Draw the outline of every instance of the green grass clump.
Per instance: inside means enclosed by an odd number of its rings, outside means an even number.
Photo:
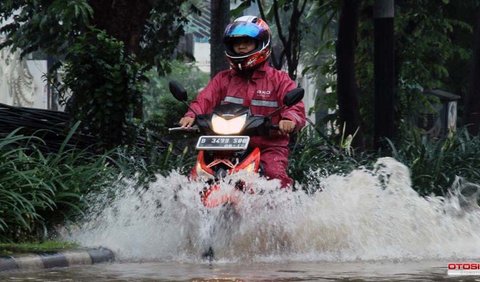
[[[391,144],[392,156],[410,168],[411,172],[413,187],[420,195],[446,195],[457,176],[462,177],[471,182],[480,183],[480,136],[472,136],[465,130],[462,129],[457,132],[449,134],[447,137],[438,139],[430,138],[416,131],[412,131],[407,135],[403,136],[402,141],[397,145]]]
[[[16,254],[31,253],[51,253],[69,250],[75,249],[79,247],[77,244],[71,242],[51,241],[43,241],[45,242],[33,243],[0,243],[0,255],[5,256]]]
[[[34,145],[43,142],[40,138],[33,136],[24,136],[15,131],[0,139],[0,242],[18,242],[28,240],[42,240],[49,237],[54,227],[82,213],[85,208],[85,195],[108,185],[117,171],[112,168],[107,155],[94,156],[85,151],[73,149],[66,149],[67,138],[59,151],[46,153],[39,149]]]
[[[288,174],[297,182],[303,184],[303,188],[309,190],[306,192],[313,192],[321,188],[319,177],[325,177],[332,174],[346,174],[361,166],[366,166],[375,160],[375,154],[355,153],[351,153],[351,148],[343,148],[334,144],[329,138],[311,126],[307,126],[297,135],[294,143],[292,144],[289,159],[289,163]]]
[[[411,130],[405,133],[395,144],[389,140],[390,151],[366,152],[362,153],[354,152],[334,143],[325,136],[310,126],[299,133],[291,151],[289,166],[289,175],[299,183],[304,184],[303,188],[307,187],[308,192],[312,192],[317,189],[321,189],[320,178],[333,174],[346,174],[355,169],[363,167],[370,168],[379,157],[391,156],[407,166],[410,170],[413,189],[421,195],[435,195],[444,196],[448,194],[456,178],[460,177],[469,182],[480,183],[480,137],[470,135],[467,131],[462,129],[443,138],[431,138],[423,134],[418,130]]]
[[[139,187],[148,188],[149,181],[154,181],[157,174],[165,175],[174,169],[186,174],[194,164],[196,153],[185,139],[179,143],[169,143],[160,149],[154,141],[145,142],[145,146],[136,148],[117,148],[107,154],[99,155],[65,146],[67,139],[57,152],[46,153],[34,145],[45,142],[36,136],[24,136],[15,131],[10,134],[0,138],[0,242],[41,242],[53,237],[55,229],[68,221],[78,219],[88,208],[88,199],[105,192],[120,188],[114,185],[119,178],[126,177],[138,180]],[[445,195],[458,175],[470,182],[480,183],[480,137],[470,135],[465,131],[461,130],[442,139],[431,139],[417,132],[402,136],[402,140],[396,144],[391,143],[391,156],[410,168],[413,187],[420,195]],[[288,173],[309,194],[321,189],[321,178],[333,174],[347,174],[354,169],[371,166],[380,156],[380,152],[360,153],[335,144],[320,132],[309,126],[300,132],[292,145]]]

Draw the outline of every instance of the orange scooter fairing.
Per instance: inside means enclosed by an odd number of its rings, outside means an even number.
[[[260,165],[260,148],[254,148],[254,150],[244,159],[236,165],[232,163],[229,159],[223,158],[216,158],[211,162],[207,164],[205,160],[205,155],[203,150],[199,151],[196,163],[190,174],[191,179],[195,180],[200,176],[215,177],[215,173],[213,167],[222,163],[229,167],[228,172],[229,175],[238,172],[242,170],[258,173]]]
[[[258,173],[260,166],[260,149],[255,147],[252,152],[238,164],[233,164],[229,158],[215,157],[208,165],[205,161],[205,156],[204,151],[199,151],[196,164],[191,173],[191,179],[195,180],[199,177],[204,177],[215,178],[215,166],[222,164],[228,167],[227,173],[230,175],[243,170],[250,172]],[[243,193],[242,189],[238,189],[233,193],[226,193],[221,190],[219,184],[213,182],[209,187],[205,187],[201,194],[201,198],[202,202],[206,207],[210,208],[225,204],[226,203],[234,203],[238,202],[238,193]]]

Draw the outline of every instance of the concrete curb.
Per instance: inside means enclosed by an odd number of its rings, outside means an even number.
[[[114,261],[114,255],[112,251],[106,248],[101,247],[101,248],[81,250],[75,250],[56,253],[23,254],[10,256],[0,256],[0,271],[19,270],[32,270],[56,267],[64,267],[76,265],[83,265]]]

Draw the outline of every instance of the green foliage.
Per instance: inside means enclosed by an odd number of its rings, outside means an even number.
[[[20,0],[3,0],[0,4],[0,19],[11,19],[11,22],[0,28],[0,33],[6,34],[6,40],[0,44],[0,49],[6,46],[10,46],[14,49],[22,49],[22,55],[28,54],[34,51],[43,50],[47,53],[60,55],[64,52],[66,47],[70,46],[74,42],[77,35],[85,30],[89,24],[93,16],[93,11],[86,0],[62,1],[64,0],[42,0],[38,1]]]
[[[462,130],[455,134],[450,134],[446,139],[429,139],[421,135],[419,131],[410,131],[410,133],[402,138],[402,142],[395,147],[391,142],[392,156],[410,168],[413,186],[416,191],[422,195],[427,195],[431,194],[440,195],[446,195],[447,189],[449,189],[457,176],[463,177],[469,181],[479,183],[480,181],[480,158],[478,157],[480,153],[480,137],[476,136],[470,136],[467,130]]]
[[[5,256],[14,254],[29,253],[42,253],[57,252],[61,251],[70,250],[78,247],[78,245],[74,243],[70,242],[48,241],[43,241],[38,243],[0,243],[0,255]]]
[[[143,69],[133,58],[124,52],[123,43],[109,36],[105,32],[98,30],[92,30],[79,36],[75,44],[68,48],[68,52],[65,58],[65,64],[64,91],[70,91],[74,94],[69,106],[75,119],[82,121],[82,126],[88,128],[88,132],[98,138],[99,143],[103,144],[107,149],[122,144],[131,144],[135,139],[134,115],[135,109],[141,99],[143,76]]]
[[[421,195],[435,195],[446,196],[458,176],[470,182],[480,183],[480,157],[480,137],[469,135],[467,130],[463,129],[456,133],[452,133],[445,139],[430,139],[421,134],[421,130],[411,130],[408,135],[403,136],[402,141],[395,145],[390,140],[391,156],[406,165],[411,171],[412,188]],[[310,192],[321,188],[320,178],[333,174],[346,174],[355,169],[362,167],[371,167],[377,158],[382,156],[381,152],[363,153],[357,153],[350,156],[331,143],[311,127],[306,127],[298,136],[297,141],[292,148],[289,165],[289,175]]]
[[[42,142],[40,138],[18,135],[16,131],[0,139],[0,241],[15,241],[24,240],[29,238],[42,239],[47,236],[47,232],[51,227],[77,215],[84,210],[84,195],[101,188],[107,183],[113,170],[109,168],[106,156],[94,157],[82,151],[60,149],[57,153],[45,154],[35,148],[35,143]]]
[[[184,35],[184,27],[188,22],[187,17],[191,14],[200,14],[200,9],[199,11],[193,2],[197,1],[174,0],[176,1],[156,1],[155,5],[145,26],[145,29],[141,44],[141,49],[138,55],[139,60],[150,65],[155,65],[158,73],[162,75],[166,75],[172,71],[174,67],[171,63],[172,56],[179,41],[180,37]],[[186,54],[176,54],[181,58]],[[193,54],[188,55],[193,56]]]
[[[115,164],[120,170],[124,176],[137,180],[135,184],[137,188],[148,188],[149,183],[156,181],[158,174],[165,176],[175,170],[186,175],[194,165],[196,158],[196,152],[193,146],[188,142],[173,141],[166,143],[157,142],[152,138],[143,148],[136,147],[125,150],[120,149],[116,151],[115,160]]]
[[[189,102],[195,98],[200,90],[208,83],[209,75],[200,71],[198,68],[191,64],[186,64],[179,61],[172,61],[172,72],[164,76],[160,76],[153,70],[146,73],[149,83],[146,88],[143,96],[144,102],[144,119],[148,125],[158,133],[162,135],[168,134],[168,128],[176,126],[176,124],[188,109],[186,105],[176,100],[170,92],[168,86],[169,81],[174,80],[180,82],[185,88],[189,97]]]
[[[89,0],[72,0],[68,1],[58,0],[41,0],[37,1],[21,0],[2,0],[0,4],[0,19],[7,19],[11,21],[0,29],[0,33],[6,34],[6,40],[0,44],[0,49],[7,45],[22,50],[22,56],[35,51],[42,51],[58,59],[62,58],[68,47],[75,43],[78,36],[90,29],[96,14],[105,11],[94,11]],[[150,65],[156,64],[159,70],[168,71],[167,60],[171,57],[173,50],[176,46],[180,36],[184,34],[183,27],[187,22],[187,15],[192,12],[199,13],[191,1],[180,0],[170,1],[157,1],[151,1],[152,10],[143,30],[143,34],[138,34],[141,38],[140,51],[137,58],[142,62]],[[189,4],[191,9],[186,8]]]
[[[152,8],[149,12],[136,18],[138,26],[125,31],[126,35],[123,43],[105,31],[92,28],[101,26],[113,33],[108,27],[115,26],[115,22],[122,19],[112,17],[110,22],[103,22],[101,13],[107,12],[92,9],[106,6],[96,5],[99,1],[76,0],[72,1],[52,0],[28,1],[5,0],[0,2],[0,19],[8,19],[7,24],[0,28],[0,33],[5,34],[6,40],[0,44],[0,48],[9,47],[22,50],[22,56],[30,53],[39,51],[57,61],[55,71],[65,64],[64,79],[59,81],[50,75],[49,79],[61,93],[71,92],[74,97],[69,106],[76,119],[81,121],[84,129],[95,136],[104,147],[111,148],[120,144],[131,144],[136,137],[134,117],[141,118],[141,83],[145,66],[157,65],[157,70],[162,73],[170,71],[169,61],[183,31],[183,26],[187,21],[188,11],[182,4],[191,2],[186,0],[166,1],[150,1],[142,7]],[[138,50],[137,57],[125,52],[132,49]],[[139,42],[138,48],[128,48],[133,42]],[[120,3],[115,9],[123,7]],[[131,11],[119,11],[125,14]]]
[[[337,108],[336,86],[336,76],[337,72],[336,68],[335,51],[336,37],[338,21],[338,17],[341,5],[341,1],[327,0],[329,1],[311,1],[313,2],[307,14],[306,22],[309,24],[305,28],[305,35],[302,39],[302,63],[305,67],[302,72],[303,76],[310,77],[315,84],[315,105],[308,111],[311,113],[320,113],[316,115],[316,123],[318,127],[323,129],[332,126],[337,118],[336,113],[326,114],[329,110]],[[333,135],[328,137],[332,140],[335,139]]]
[[[423,89],[433,89],[438,88],[459,94],[465,89],[467,74],[466,68],[452,68],[452,62],[462,65],[467,65],[470,57],[470,40],[466,41],[454,40],[456,33],[466,33],[471,35],[472,27],[469,23],[470,19],[463,14],[453,14],[449,12],[457,3],[422,1],[411,2],[407,1],[395,1],[395,68],[397,85],[396,92],[396,123],[398,127],[407,130],[417,123],[422,114],[432,112],[432,106],[436,101],[433,97],[422,94]],[[369,10],[374,1],[368,1],[367,5],[363,7],[359,28],[359,42],[356,54],[356,72],[359,85],[361,100],[361,113],[365,123],[367,134],[371,136],[373,132],[373,102],[374,76],[373,69],[373,22]],[[474,9],[475,4],[471,1],[470,8]],[[464,74],[458,76],[459,72]]]
[[[309,190],[306,192],[314,192],[315,189],[321,189],[320,182],[320,177],[325,177],[332,174],[346,174],[360,166],[366,166],[374,160],[374,155],[361,154],[357,155],[353,154],[353,156],[349,154],[330,142],[324,135],[311,126],[306,126],[298,135],[290,153],[288,173],[295,181],[304,185]]]
[[[198,68],[191,64],[186,64],[179,61],[171,61],[172,72],[165,76],[159,76],[155,70],[151,70],[145,74],[150,79],[143,96],[144,102],[144,128],[147,135],[146,144],[145,148],[137,148],[137,155],[142,155],[143,157],[137,157],[137,162],[134,166],[140,168],[142,179],[150,179],[154,178],[155,173],[160,173],[165,174],[174,169],[186,172],[191,168],[194,162],[195,152],[192,145],[196,139],[194,135],[175,133],[170,133],[167,128],[176,127],[178,122],[188,109],[186,105],[176,100],[170,92],[168,86],[169,81],[174,80],[180,82],[185,88],[189,97],[189,102],[195,98],[200,89],[208,83],[209,77],[207,73],[201,72]],[[138,150],[142,150],[141,154]]]
[[[396,86],[396,124],[402,134],[403,130],[409,130],[424,113],[430,113],[434,110],[432,106],[436,101],[433,97],[421,94],[424,89],[439,88],[460,95],[466,92],[469,71],[468,67],[471,56],[472,29],[475,12],[479,6],[480,1],[422,1],[395,1],[394,33]],[[334,42],[327,39],[335,37],[335,19],[340,9],[339,1],[315,1],[308,15],[309,21],[319,23],[311,26],[321,26],[305,37],[304,60],[307,64],[307,73],[315,75],[320,90],[316,93],[323,94],[325,88],[333,92],[321,97],[318,106],[326,105],[333,110],[336,106],[336,64],[334,56]],[[364,132],[367,138],[373,136],[374,112],[374,72],[373,59],[374,29],[372,12],[374,0],[362,1],[357,41],[355,72],[360,95],[360,111],[364,124]],[[317,41],[323,35],[328,35],[323,42]]]

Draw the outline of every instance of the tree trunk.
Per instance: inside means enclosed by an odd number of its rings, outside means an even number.
[[[223,42],[223,37],[225,28],[229,22],[230,0],[211,0],[211,13],[210,26],[211,34],[210,45],[211,77],[214,77],[218,72],[229,68],[229,65],[225,57],[225,50]]]
[[[355,76],[355,61],[356,35],[358,23],[358,18],[360,1],[356,0],[344,0],[342,6],[339,22],[339,27],[338,38],[336,46],[337,70],[337,98],[339,109],[339,113],[340,129],[345,132],[345,137],[352,135],[358,130],[352,142],[353,147],[363,150],[365,146],[361,124],[361,119],[359,110],[358,89]]]
[[[94,11],[93,23],[96,28],[105,30],[107,34],[123,42],[125,47],[126,54],[137,54],[140,49],[140,41],[142,37],[145,25],[153,8],[152,1],[146,0],[131,1],[127,0],[90,0],[89,3]],[[143,99],[139,98],[134,111],[134,116],[139,119],[143,119]]]
[[[480,59],[480,10],[478,10],[476,14],[476,23],[474,35],[474,40],[473,53],[471,67],[471,72],[469,90],[466,94],[464,101],[464,124],[467,128],[469,132],[474,135],[478,135],[480,127]]]
[[[152,1],[146,0],[139,0],[135,1],[125,0],[89,0],[89,3],[94,11],[93,23],[97,28],[106,30],[105,31],[110,35],[125,43],[124,44],[127,52],[131,54],[136,54],[140,49],[139,44],[144,30],[145,24],[149,16],[150,12],[153,8]]]
[[[394,28],[393,24],[394,14],[394,0],[376,0],[374,8],[374,74],[375,96],[374,145],[376,149],[386,146],[385,138],[393,139],[395,134],[394,119],[394,84],[395,79],[394,68]]]

